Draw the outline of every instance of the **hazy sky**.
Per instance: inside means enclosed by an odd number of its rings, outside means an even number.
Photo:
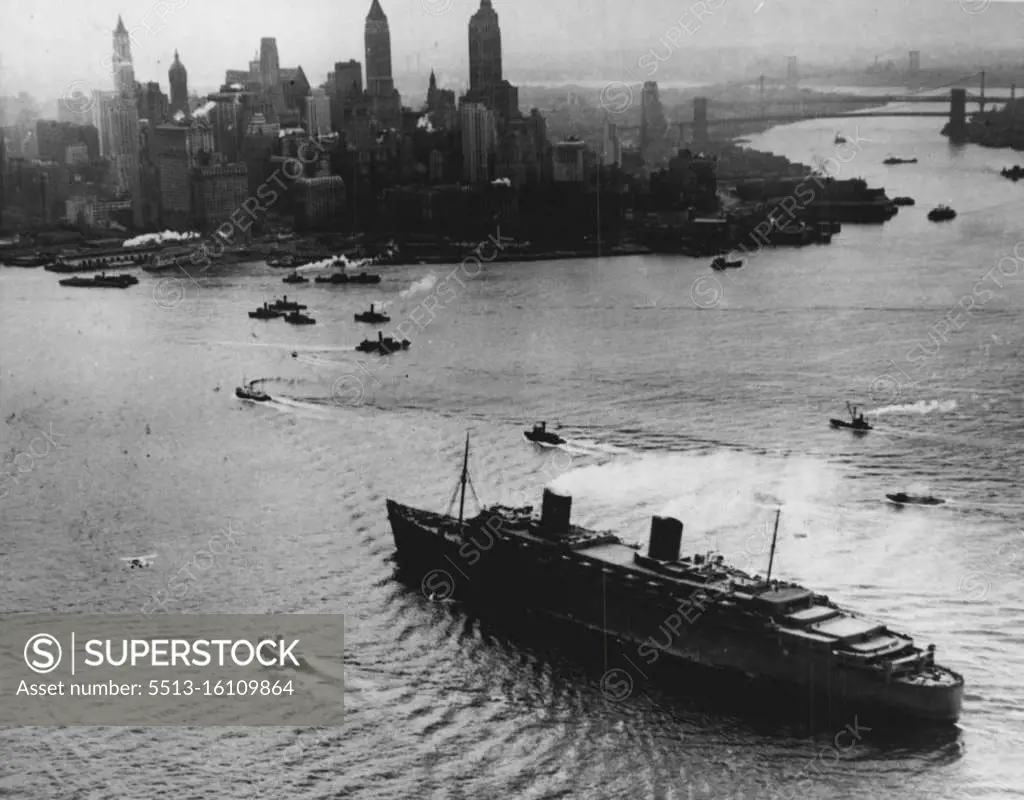
[[[137,81],[157,80],[167,92],[167,71],[177,47],[189,74],[189,87],[210,91],[221,85],[226,68],[245,69],[263,36],[276,36],[281,66],[302,66],[312,85],[321,84],[336,60],[363,59],[363,24],[370,0],[303,0],[291,3],[250,0],[117,0],[31,0],[21,3],[5,0],[0,29],[0,95],[28,91],[44,101],[58,98],[69,84],[109,89],[111,36],[120,12],[129,31],[137,27],[132,47]],[[679,47],[775,45],[809,57],[828,52],[834,42],[859,46],[917,46],[914,37],[952,43],[960,39],[994,44],[995,37],[1024,43],[1024,16],[1019,5],[993,4],[988,0],[703,0],[713,15],[702,19],[693,12],[699,0],[492,0],[501,20],[506,69],[514,79],[515,70],[569,61],[575,56],[599,60],[604,52],[657,47],[673,26],[687,28]],[[436,68],[443,85],[466,82],[467,22],[480,0],[380,0],[390,22],[395,75]]]

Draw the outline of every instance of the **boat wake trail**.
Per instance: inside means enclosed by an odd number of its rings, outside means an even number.
[[[563,445],[555,446],[560,449],[573,454],[588,455],[622,455],[633,454],[631,450],[618,446],[585,439],[570,439]]]
[[[272,401],[282,409],[289,409],[318,412],[322,412],[326,406],[331,404],[331,400],[321,400],[317,398],[293,398],[285,396],[274,396]]]
[[[933,412],[947,413],[957,409],[957,400],[942,400],[920,401],[909,404],[901,404],[886,406],[865,412],[868,416],[879,416],[889,414],[917,414],[921,415]]]

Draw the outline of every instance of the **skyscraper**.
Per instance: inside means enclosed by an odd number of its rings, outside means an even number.
[[[481,0],[480,8],[471,18],[468,26],[469,38],[470,85],[466,101],[483,103],[494,111],[499,128],[504,128],[506,123],[521,116],[518,105],[518,89],[502,78],[502,61],[501,36],[499,20],[490,0]]]
[[[480,8],[470,19],[469,30],[470,90],[485,97],[493,97],[495,90],[502,82],[502,59],[500,26],[498,16],[492,6],[491,0],[481,0]]]
[[[279,60],[276,42],[274,37],[266,37],[261,39],[259,59],[261,81],[264,91],[269,92],[274,88],[279,86],[280,80]]]
[[[394,89],[391,54],[390,33],[387,18],[378,0],[374,0],[366,17],[364,38],[365,42],[367,91],[374,97],[386,97],[391,95]]]
[[[492,111],[481,103],[463,103],[460,110],[463,158],[463,180],[468,183],[479,183],[491,180],[494,155],[497,142],[497,135],[494,117]]]
[[[141,224],[141,212],[139,176],[139,135],[138,117],[135,94],[135,82],[129,35],[119,15],[118,24],[113,33],[113,59],[112,66],[115,96],[112,115],[111,146],[119,192],[130,194],[133,204],[133,214],[136,224]]]
[[[315,88],[306,100],[306,120],[308,133],[313,136],[325,134],[331,132],[331,107],[330,98],[323,89]]]
[[[179,59],[179,53],[175,49],[174,61],[168,71],[170,88],[170,104],[169,111],[171,118],[179,111],[188,113],[187,71]]]

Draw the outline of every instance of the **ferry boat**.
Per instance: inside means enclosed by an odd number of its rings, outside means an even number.
[[[530,614],[547,616],[594,631],[636,650],[632,664],[652,663],[660,657],[709,669],[766,687],[783,686],[820,698],[828,709],[847,709],[870,716],[869,710],[880,710],[887,721],[900,718],[950,724],[959,719],[964,692],[964,676],[935,662],[935,645],[918,646],[910,635],[863,617],[809,588],[772,577],[780,513],[776,514],[766,577],[752,575],[726,563],[723,556],[712,552],[679,557],[684,523],[671,517],[653,517],[646,555],[613,533],[586,529],[571,522],[572,498],[545,489],[539,517],[529,507],[490,506],[471,519],[464,516],[470,443],[467,435],[462,467],[458,516],[451,514],[460,489],[452,497],[446,514],[385,500],[401,575],[424,586],[429,577],[443,571],[450,579],[445,594],[456,600],[482,600],[481,607],[520,617]],[[669,618],[681,621],[667,636],[664,628]]]
[[[101,273],[90,278],[74,277],[59,280],[59,284],[63,286],[80,287],[123,288],[138,284],[138,279],[131,275],[124,274],[112,275],[108,275],[105,273]]]
[[[409,349],[411,342],[405,339],[399,341],[389,337],[384,337],[383,332],[378,332],[378,340],[367,339],[360,343],[356,348],[357,351],[369,353],[377,353],[380,355],[389,355],[395,352]]]

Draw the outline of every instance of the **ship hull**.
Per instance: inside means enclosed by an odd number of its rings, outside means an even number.
[[[585,566],[556,552],[545,558],[494,536],[482,527],[465,528],[467,536],[439,533],[437,527],[445,518],[424,513],[388,500],[389,517],[396,546],[396,560],[411,582],[419,581],[424,594],[483,602],[500,614],[513,617],[531,611],[617,639],[629,657],[623,666],[644,672],[676,663],[706,668],[737,679],[782,684],[800,692],[825,698],[829,707],[884,711],[887,716],[953,722],[960,716],[963,684],[946,687],[915,685],[896,680],[887,683],[868,672],[838,665],[829,653],[791,652],[772,634],[721,613],[709,605],[706,609],[642,586],[615,580],[606,569]]]

